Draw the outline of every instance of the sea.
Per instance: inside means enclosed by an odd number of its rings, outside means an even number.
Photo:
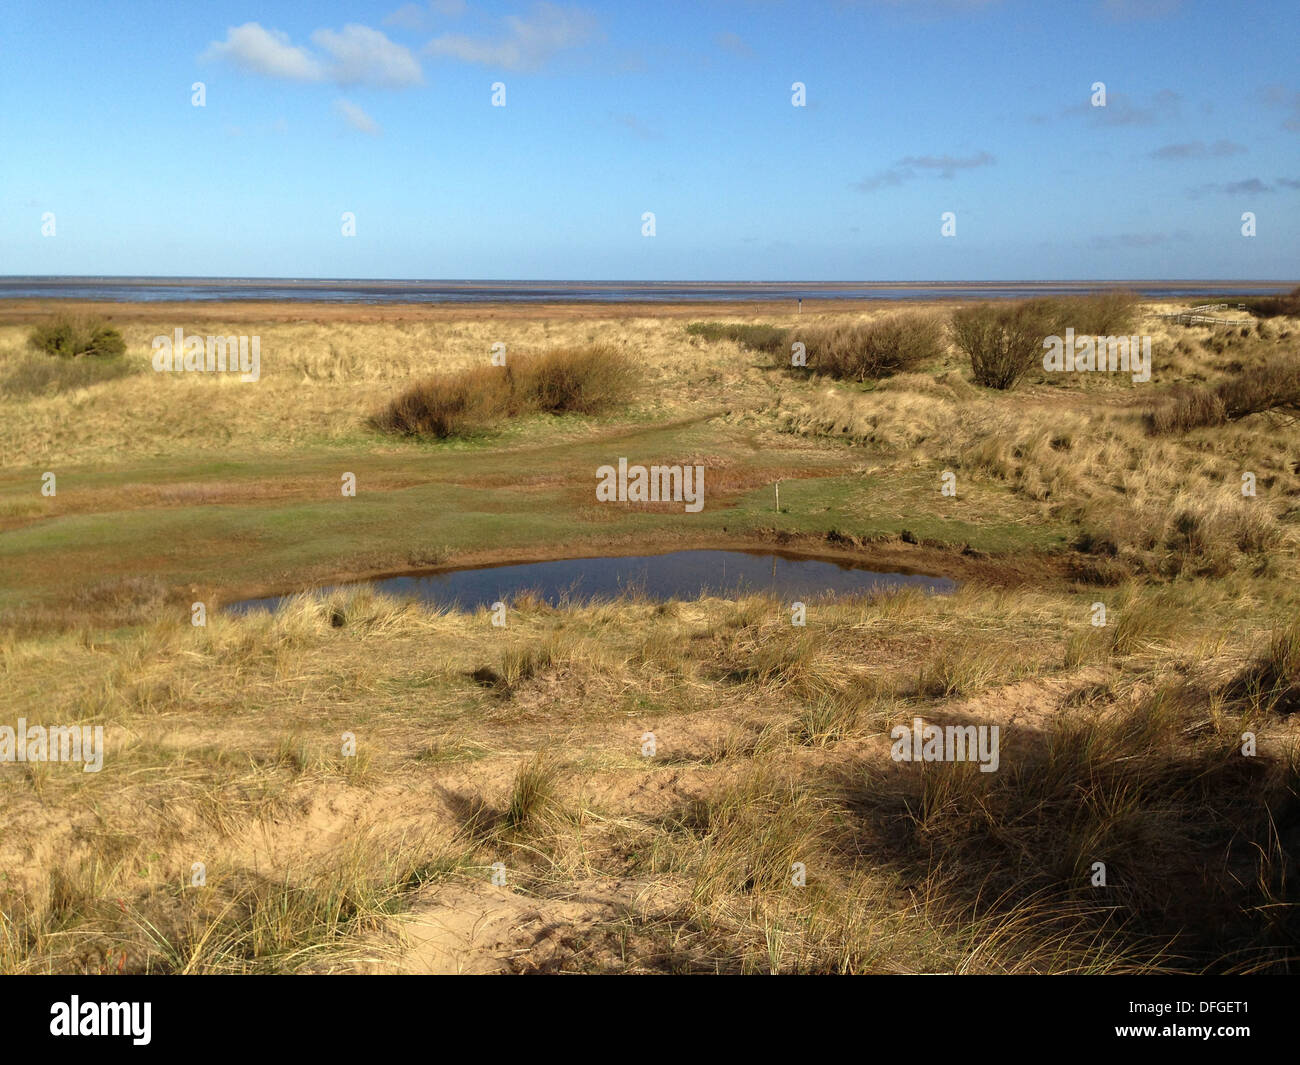
[[[288,301],[367,304],[510,303],[657,303],[743,301],[785,302],[803,300],[957,300],[1012,299],[1079,294],[1109,289],[1129,289],[1147,298],[1185,299],[1271,295],[1290,291],[1295,281],[1134,280],[1120,281],[866,281],[862,282],[702,281],[385,280],[240,278],[0,276],[0,299],[58,299],[118,302],[207,301]]]

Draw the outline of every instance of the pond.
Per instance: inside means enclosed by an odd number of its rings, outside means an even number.
[[[692,600],[706,596],[734,599],[743,594],[767,593],[789,602],[907,587],[942,593],[954,590],[957,583],[946,578],[907,572],[877,572],[844,560],[829,560],[773,551],[689,550],[655,555],[594,557],[466,568],[389,577],[332,586],[319,591],[367,588],[397,598],[413,598],[441,607],[457,607],[470,610],[529,593],[553,605],[616,599],[629,594],[656,600]],[[274,610],[290,597],[280,596],[232,602],[227,609],[238,614],[260,609]]]

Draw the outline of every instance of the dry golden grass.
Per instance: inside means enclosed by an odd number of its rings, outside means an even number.
[[[1080,392],[1042,386],[1022,388],[1014,400],[976,390],[951,370],[933,377],[903,376],[867,394],[841,389],[779,397],[772,411],[787,432],[843,440],[910,465],[949,468],[963,478],[990,479],[1039,504],[1044,516],[1062,520],[1080,529],[1080,546],[1119,559],[1127,573],[1222,573],[1238,564],[1264,566],[1293,535],[1284,520],[1294,513],[1294,499],[1300,492],[1300,466],[1293,457],[1300,435],[1295,425],[1221,426],[1210,439],[1150,439],[1143,413],[1132,408],[1126,379]],[[1253,497],[1242,497],[1243,473],[1265,487]],[[1156,330],[1155,350],[1170,350],[1168,330]],[[1256,340],[1267,351],[1276,349],[1276,340]],[[1198,371],[1213,370],[1203,352]],[[1273,397],[1279,387],[1259,385]]]
[[[504,420],[538,414],[601,413],[627,400],[633,371],[620,354],[609,347],[591,346],[579,348],[553,348],[540,355],[516,357],[501,366],[474,367],[455,375],[445,375],[422,382],[398,396],[372,420],[376,427],[392,433],[443,438],[481,433]]]
[[[1295,684],[1294,638],[1257,625],[1228,637],[1242,590],[1190,585],[1164,592],[1132,585],[1110,594],[1111,623],[1073,664],[1066,648],[1089,629],[1091,595],[967,588],[948,598],[899,593],[813,607],[807,631],[793,628],[775,601],[606,604],[563,610],[517,603],[503,632],[486,615],[431,612],[366,593],[302,598],[275,616],[215,617],[201,630],[176,622],[85,642],[77,635],[5,642],[1,659],[8,690],[108,728],[104,772],[86,775],[56,764],[0,778],[5,813],[2,966],[6,971],[394,971],[415,963],[404,930],[447,891],[468,891],[487,912],[500,892],[489,883],[497,861],[535,907],[568,906],[576,886],[605,900],[566,948],[524,935],[492,964],[517,969],[672,971],[1120,971],[1205,964],[1238,940],[1187,944],[1184,959],[1151,948],[1159,891],[1124,901],[1133,928],[1117,924],[1046,840],[1059,830],[1045,820],[1022,855],[1025,891],[995,881],[1009,872],[986,852],[965,876],[922,841],[971,831],[935,818],[973,809],[967,790],[997,788],[979,803],[1030,803],[1037,773],[1054,779],[1073,750],[1086,777],[1126,764],[1116,795],[1149,786],[1138,753],[1177,788],[1202,779],[1206,770],[1183,740],[1217,717],[1211,745],[1221,763],[1247,717],[1260,736],[1260,776],[1236,775],[1222,802],[1253,817],[1280,794],[1294,732],[1261,695]],[[915,715],[1002,724],[1004,765],[993,781],[950,764],[899,777],[888,756],[888,728]],[[1112,797],[1098,796],[1097,825],[1073,844],[1118,865],[1145,858],[1097,833],[1128,832]],[[1249,924],[1250,900],[1207,893],[1205,905],[1228,906],[1255,963],[1282,964],[1268,931]],[[900,844],[886,797],[912,789],[918,837]],[[1165,818],[1143,832],[1172,831],[1192,816],[1165,807],[1124,807],[1122,817]],[[1251,668],[1268,679],[1241,693],[1232,680]],[[1152,688],[1176,663],[1177,699]],[[1068,704],[1106,677],[1086,714]],[[1073,745],[1042,761],[1055,729]],[[1217,801],[1214,789],[1195,793],[1198,816]],[[343,732],[357,736],[357,757],[341,754]],[[794,862],[807,866],[807,887],[790,883]],[[207,885],[191,884],[193,862],[207,866]],[[641,755],[646,731],[659,741],[653,758]],[[1010,805],[997,823],[1024,824]],[[509,683],[482,683],[485,668]]]
[[[921,311],[877,316],[864,321],[843,321],[820,324],[811,322],[790,332],[789,339],[803,344],[806,349],[807,371],[840,380],[862,382],[890,377],[896,374],[913,372],[942,358],[946,347],[943,321],[937,313]],[[778,365],[789,366],[789,345],[778,360]]]
[[[1251,419],[1153,438],[1142,421],[1148,395],[1126,378],[1053,381],[1030,373],[1013,396],[975,389],[957,352],[871,387],[788,376],[733,341],[688,334],[682,317],[572,317],[311,323],[242,321],[206,331],[263,333],[263,379],[255,386],[148,370],[148,342],[167,322],[122,325],[138,374],[50,395],[0,398],[0,451],[10,472],[52,465],[146,463],[185,448],[287,455],[309,446],[388,447],[363,418],[426,375],[484,367],[497,340],[512,353],[608,343],[640,371],[628,425],[707,417],[747,433],[751,449],[782,442],[848,478],[871,479],[873,508],[938,494],[938,472],[957,473],[959,511],[974,526],[1006,515],[1071,531],[1079,581],[967,583],[950,597],[901,592],[811,605],[806,629],[791,627],[787,605],[761,597],[660,604],[638,599],[557,608],[518,596],[503,630],[484,612],[442,612],[362,592],[298,597],[280,612],[188,623],[188,592],[142,576],[90,581],[59,627],[0,630],[0,679],[12,717],[104,726],[107,749],[101,774],[58,764],[0,765],[0,972],[554,971],[577,972],[1007,972],[1294,971],[1297,694],[1296,428]],[[1294,343],[1285,321],[1234,339],[1148,321],[1157,357],[1151,386],[1210,385]],[[889,730],[913,719],[1000,727],[1001,768],[892,761]],[[240,485],[195,480],[195,500],[234,506]],[[23,329],[1,326],[0,369],[18,356]],[[1095,861],[1107,863],[1108,889],[1091,884]],[[1255,473],[1258,495],[1240,495],[1241,473]],[[796,324],[756,312],[746,324]]]
[[[128,377],[32,398],[0,394],[0,468],[80,464],[105,465],[177,454],[289,453],[308,445],[346,445],[366,433],[365,420],[402,390],[429,376],[490,366],[493,343],[506,344],[507,358],[562,347],[607,343],[637,368],[637,384],[647,413],[659,416],[682,412],[681,396],[717,403],[734,394],[738,369],[718,351],[686,342],[680,326],[648,317],[592,322],[582,320],[425,323],[210,322],[192,325],[186,319],[161,317],[155,322],[121,326],[127,349],[121,361],[134,370]],[[180,326],[191,332],[261,336],[261,377],[257,382],[241,383],[236,375],[155,373],[150,363],[152,338]],[[0,376],[29,357],[24,326],[0,326]]]

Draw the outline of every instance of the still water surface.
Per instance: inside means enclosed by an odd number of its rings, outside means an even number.
[[[335,586],[341,589],[368,588],[398,598],[414,598],[441,607],[471,609],[509,600],[527,591],[551,604],[614,599],[630,593],[654,600],[692,600],[706,595],[733,599],[742,594],[767,592],[789,602],[913,586],[928,592],[951,592],[957,585],[950,579],[921,574],[876,572],[850,563],[771,552],[724,550],[690,550],[657,555],[581,558],[485,567],[390,577]],[[272,597],[235,602],[227,608],[240,614],[257,609],[274,610],[289,597]]]

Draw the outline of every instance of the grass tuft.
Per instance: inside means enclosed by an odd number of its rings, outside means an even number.
[[[535,414],[597,414],[625,401],[632,377],[630,365],[613,349],[601,346],[556,348],[540,355],[515,357],[504,367],[477,367],[431,379],[408,389],[372,419],[372,425],[381,430],[404,435],[443,438],[471,435],[492,428],[503,420]]]
[[[939,317],[933,313],[915,312],[891,314],[864,322],[814,324],[791,332],[790,339],[805,344],[808,370],[838,379],[863,382],[915,371],[927,364],[937,362],[945,353],[944,329]]]

